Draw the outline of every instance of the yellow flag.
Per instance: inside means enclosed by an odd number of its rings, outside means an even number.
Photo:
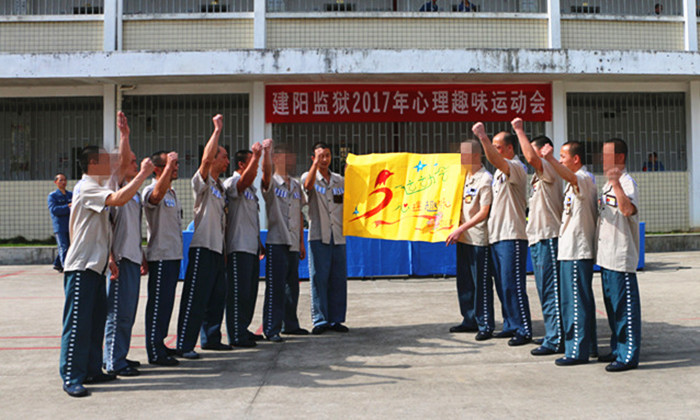
[[[346,168],[343,231],[345,235],[384,239],[435,242],[445,241],[450,232],[459,225],[465,173],[460,163],[460,154],[430,154],[388,153],[386,154],[348,155]]]

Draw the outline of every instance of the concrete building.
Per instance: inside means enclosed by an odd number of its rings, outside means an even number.
[[[532,135],[548,134],[558,146],[568,140],[584,141],[593,171],[602,176],[599,155],[602,140],[615,136],[627,140],[631,148],[628,166],[641,187],[640,213],[648,232],[686,231],[700,228],[700,177],[700,67],[697,8],[695,0],[481,0],[460,4],[460,0],[436,0],[437,12],[420,12],[425,0],[0,0],[0,239],[13,237],[46,238],[52,234],[45,200],[56,172],[65,172],[73,183],[80,176],[75,154],[84,145],[97,143],[113,149],[117,139],[115,113],[122,108],[132,125],[132,146],[139,158],[162,148],[181,153],[179,189],[188,224],[192,210],[189,182],[212,127],[210,117],[219,111],[225,115],[224,145],[232,152],[269,136],[298,150],[298,173],[307,168],[311,144],[322,139],[333,146],[335,170],[341,170],[346,153],[393,152],[444,152],[469,134],[472,123],[485,118],[490,131],[508,128],[511,115],[528,109],[531,114],[525,129]]]

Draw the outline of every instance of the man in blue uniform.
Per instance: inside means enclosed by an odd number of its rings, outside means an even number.
[[[47,199],[48,205],[58,249],[56,258],[53,264],[53,268],[59,272],[63,272],[65,257],[70,244],[69,233],[69,227],[70,209],[72,198],[72,192],[66,189],[67,183],[67,177],[62,173],[57,173],[54,179],[57,189],[49,194]]]

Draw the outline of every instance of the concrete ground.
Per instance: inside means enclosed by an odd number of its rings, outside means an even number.
[[[290,338],[283,344],[263,343],[255,349],[226,352],[203,352],[201,360],[183,361],[177,368],[143,366],[140,377],[120,379],[109,384],[89,386],[92,396],[81,399],[70,398],[62,391],[58,370],[62,306],[62,277],[46,266],[1,266],[0,271],[0,414],[2,418],[220,418],[436,418],[441,417],[516,418],[700,418],[700,252],[647,254],[647,269],[638,275],[642,297],[643,330],[642,355],[639,369],[623,373],[606,373],[602,363],[563,368],[554,365],[555,356],[531,357],[531,345],[511,349],[503,339],[476,343],[472,334],[449,334],[448,327],[459,321],[454,279],[399,279],[349,282],[348,334],[328,333],[323,335]],[[130,356],[145,363],[144,332],[145,280]],[[604,353],[609,332],[602,304],[599,274],[593,278],[596,295],[599,340]],[[528,285],[535,334],[542,335],[543,327],[534,280],[530,275]],[[299,312],[303,327],[309,327],[309,286],[304,281]],[[259,309],[254,324],[260,325]],[[262,304],[262,286],[258,306]]]

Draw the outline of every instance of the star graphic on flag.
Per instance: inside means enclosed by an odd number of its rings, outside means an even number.
[[[355,215],[359,214],[359,212],[356,205],[354,212],[353,211],[353,215]]]
[[[427,166],[426,164],[422,163],[422,159],[414,168],[416,168],[417,172],[420,172],[423,168]]]

